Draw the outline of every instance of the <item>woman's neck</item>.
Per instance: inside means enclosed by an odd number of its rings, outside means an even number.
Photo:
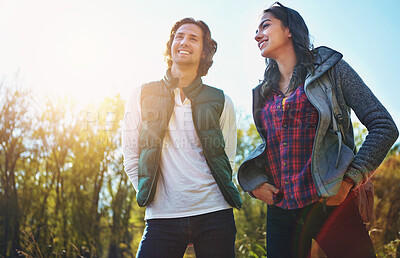
[[[297,59],[294,50],[283,56],[283,57],[276,60],[278,67],[280,73],[279,88],[283,93],[288,93],[289,84],[293,74],[294,68],[297,63]]]

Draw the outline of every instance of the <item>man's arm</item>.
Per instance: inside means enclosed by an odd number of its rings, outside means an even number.
[[[129,177],[133,185],[135,190],[138,191],[138,164],[140,152],[139,139],[139,135],[141,123],[141,110],[140,103],[141,87],[139,87],[134,90],[132,94],[128,100],[126,105],[124,119],[122,137],[123,150],[125,171]]]
[[[225,143],[225,151],[229,159],[233,171],[235,166],[235,161],[234,161],[236,153],[237,138],[237,134],[236,119],[235,112],[232,100],[225,94],[225,99],[224,108],[220,118],[220,125],[224,139]]]

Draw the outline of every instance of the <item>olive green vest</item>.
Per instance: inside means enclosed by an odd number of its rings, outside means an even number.
[[[173,91],[177,84],[177,80],[169,77],[167,73],[163,80],[149,83],[142,86],[141,97],[141,109],[142,123],[139,138],[140,146],[140,150],[138,174],[138,192],[136,197],[138,204],[142,207],[148,205],[153,200],[160,171],[160,160],[163,142],[174,107],[174,95]],[[194,126],[201,143],[207,164],[225,199],[233,207],[240,208],[242,203],[239,193],[232,181],[232,170],[227,156],[224,150],[225,144],[220,126],[219,119],[223,110],[225,98],[221,90],[203,84],[200,77],[187,87],[183,88],[186,97],[191,100]]]

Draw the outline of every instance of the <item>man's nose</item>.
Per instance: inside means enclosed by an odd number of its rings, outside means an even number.
[[[180,45],[188,45],[188,39],[189,38],[185,37],[181,40]]]

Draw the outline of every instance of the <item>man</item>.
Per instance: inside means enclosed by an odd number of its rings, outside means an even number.
[[[201,77],[206,75],[213,62],[212,58],[216,51],[217,44],[212,38],[208,27],[203,21],[197,21],[192,18],[186,18],[177,22],[172,29],[165,54],[168,67],[166,74],[162,80],[145,84],[134,91],[127,104],[123,135],[124,165],[137,193],[137,201],[140,206],[146,206],[146,227],[136,257],[182,257],[189,243],[193,243],[197,257],[234,257],[234,245],[236,231],[232,207],[240,208],[241,202],[239,193],[232,181],[232,166],[236,148],[236,123],[232,101],[220,90],[203,84]]]

